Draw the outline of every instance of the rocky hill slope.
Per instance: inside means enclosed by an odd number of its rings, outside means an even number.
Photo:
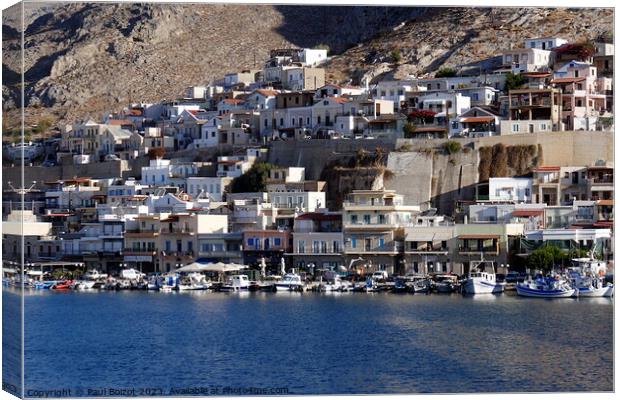
[[[428,8],[424,7],[342,7],[243,5],[217,5],[74,3],[29,11],[25,37],[24,63],[26,122],[31,125],[46,116],[59,123],[69,123],[75,119],[90,116],[97,118],[132,101],[154,101],[179,96],[186,86],[203,84],[222,77],[226,72],[259,66],[267,59],[269,49],[281,47],[327,45],[335,56],[327,66],[329,79],[338,82],[388,75],[399,77],[428,72],[442,66],[470,64],[491,57],[512,43],[520,43],[525,37],[559,34],[570,39],[593,37],[612,30],[613,11],[609,10]],[[20,103],[21,39],[11,9],[3,12],[3,111],[9,127],[19,124],[19,115],[15,105]],[[394,49],[400,53],[399,61],[394,59]]]

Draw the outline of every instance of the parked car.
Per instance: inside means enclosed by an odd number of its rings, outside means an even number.
[[[121,160],[117,155],[113,154],[109,154],[104,157],[104,161],[117,161]]]
[[[372,275],[372,279],[375,280],[383,281],[387,279],[388,278],[388,274],[387,271],[375,271]]]

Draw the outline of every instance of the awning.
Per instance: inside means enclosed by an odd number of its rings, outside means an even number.
[[[516,210],[512,212],[512,216],[515,217],[530,217],[535,216],[542,215],[544,211],[542,210]]]
[[[493,122],[495,119],[492,117],[465,117],[460,119],[461,124],[462,123],[476,123]]]
[[[614,201],[609,199],[607,200],[599,200],[597,201],[597,205],[604,206],[612,206],[614,205]]]
[[[586,78],[584,77],[580,77],[582,78],[557,78],[550,81],[550,83],[554,84],[557,83],[572,83],[584,81]]]
[[[460,235],[459,234],[458,239],[499,239],[499,235],[487,234],[467,234],[465,235]]]
[[[420,231],[413,231],[406,234],[405,240],[413,242],[414,241],[424,242],[427,241],[444,241],[452,239],[455,236],[449,232],[442,232]]]
[[[219,273],[239,271],[247,268],[247,266],[233,263],[227,264],[221,262],[204,264],[196,262],[194,262],[176,270],[176,272],[221,272]]]

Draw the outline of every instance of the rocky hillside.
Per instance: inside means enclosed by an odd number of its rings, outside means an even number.
[[[327,45],[334,56],[328,67],[328,78],[338,82],[388,75],[399,77],[428,72],[442,66],[465,65],[489,58],[512,43],[520,43],[525,37],[558,34],[571,39],[597,36],[612,29],[612,10],[510,9],[343,7],[246,5],[217,5],[74,3],[28,11],[24,46],[26,123],[33,124],[45,117],[60,123],[87,116],[98,117],[123,106],[130,101],[155,101],[180,95],[186,86],[204,84],[221,77],[225,72],[260,66],[267,59],[269,49],[280,47]],[[20,103],[21,41],[15,15],[10,8],[3,13],[3,110],[9,126],[15,126],[20,119],[15,105]]]
[[[371,40],[358,45],[333,58],[329,65],[329,78],[336,81],[345,81],[351,78],[354,84],[366,79],[370,81],[390,77],[400,79],[412,76],[427,76],[441,68],[448,67],[464,73],[490,70],[501,63],[500,52],[505,49],[523,47],[525,38],[552,36],[558,36],[574,42],[610,36],[613,32],[613,9],[558,9],[536,8],[433,8],[424,14],[377,36]]]

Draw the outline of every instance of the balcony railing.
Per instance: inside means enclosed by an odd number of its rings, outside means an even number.
[[[459,253],[490,253],[497,254],[498,252],[498,248],[494,246],[480,247],[469,247],[459,246],[458,249]]]

